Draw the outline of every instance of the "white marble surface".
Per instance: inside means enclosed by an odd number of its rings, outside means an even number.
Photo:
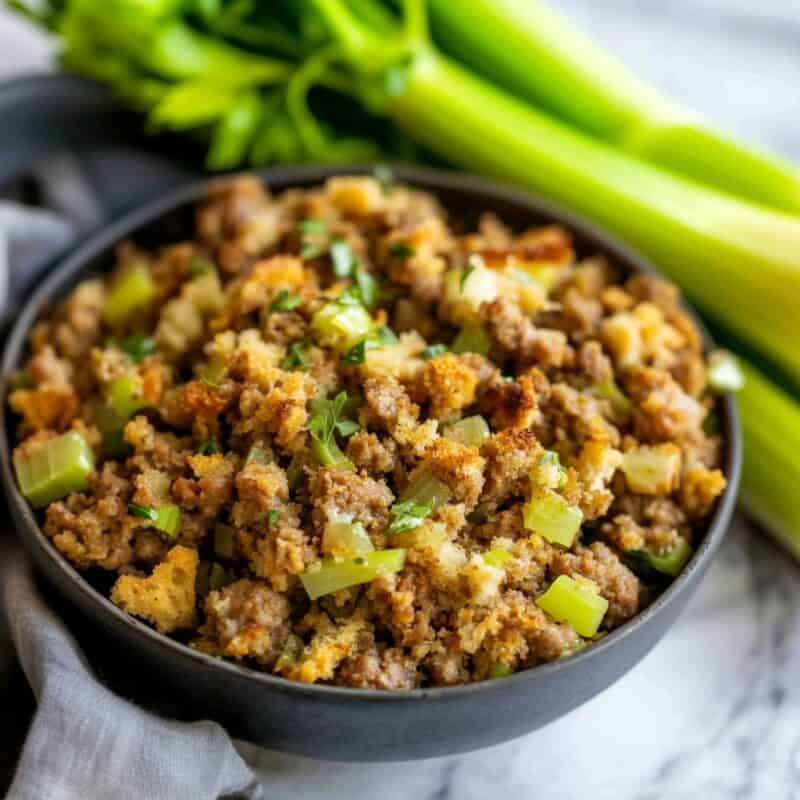
[[[605,693],[545,729],[505,745],[467,755],[408,764],[338,765],[242,748],[263,777],[268,800],[343,800],[354,797],[387,800],[486,800],[490,798],[581,800],[800,800],[800,612],[800,570],[742,519],[738,519],[691,605],[668,635],[640,665]],[[728,126],[800,160],[800,4],[783,0],[617,0],[561,0],[559,4],[655,83]],[[0,77],[48,65],[49,47],[38,36],[0,10]]]

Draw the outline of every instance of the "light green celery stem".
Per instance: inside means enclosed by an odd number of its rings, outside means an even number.
[[[686,180],[620,152],[537,111],[433,51],[422,51],[409,68],[405,92],[390,99],[386,111],[415,138],[443,157],[470,170],[507,180],[545,195],[597,221],[647,254],[714,318],[765,352],[800,379],[800,320],[796,300],[800,292],[800,222],[787,215],[751,205]]]
[[[741,499],[747,511],[772,534],[774,538],[796,557],[800,558],[800,438],[800,402],[780,389],[752,366],[742,361],[746,382],[744,389],[736,395],[741,416],[744,446]]]
[[[120,7],[126,5],[115,1],[98,3],[93,0],[73,0],[60,22],[60,31],[69,49],[77,37],[95,45],[127,57],[131,62],[162,77],[178,80],[203,77],[224,84],[243,85],[262,82],[276,82],[291,75],[291,66],[285,61],[256,55],[199,32],[177,18],[154,19],[142,14],[122,13]]]
[[[744,198],[793,213],[800,211],[800,173],[789,163],[762,152],[710,128],[699,117],[670,102],[630,72],[624,65],[538,0],[429,0],[434,31],[442,47],[499,85],[627,151]]]

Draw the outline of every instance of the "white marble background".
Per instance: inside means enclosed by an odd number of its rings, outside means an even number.
[[[268,800],[343,800],[356,797],[385,800],[488,800],[495,798],[585,800],[800,800],[800,570],[740,517],[692,603],[669,634],[642,663],[611,689],[546,729],[502,746],[462,756],[405,764],[339,765],[242,748],[263,778]],[[552,0],[652,82],[728,127],[800,161],[800,2],[787,0]],[[0,10],[0,78],[49,66],[50,47],[38,34]]]

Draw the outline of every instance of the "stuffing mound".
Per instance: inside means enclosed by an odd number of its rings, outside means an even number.
[[[112,573],[111,599],[124,610],[199,650],[299,681],[388,689],[449,685],[498,677],[567,656],[597,640],[641,611],[686,565],[726,484],[701,334],[681,307],[676,287],[648,275],[626,275],[601,255],[577,253],[568,231],[554,225],[515,232],[489,212],[472,225],[450,217],[433,195],[364,177],[335,177],[320,187],[273,194],[254,177],[218,183],[196,211],[196,236],[152,252],[125,242],[108,277],[84,280],[31,330],[27,365],[14,377],[9,403],[20,419],[15,459],[21,491],[43,513],[43,529],[63,555],[82,571]]]

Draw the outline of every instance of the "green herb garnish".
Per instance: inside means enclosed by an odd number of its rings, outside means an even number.
[[[438,343],[427,346],[422,352],[421,355],[423,359],[428,360],[439,356],[447,352],[448,352],[448,346],[442,343]]]
[[[383,347],[396,345],[398,341],[396,334],[387,326],[382,326],[377,332],[375,337],[366,338],[355,345],[341,358],[341,363],[345,365],[356,365],[365,363],[367,350],[378,349]]]
[[[314,438],[324,444],[329,444],[336,432],[346,438],[361,429],[356,422],[343,418],[342,414],[348,399],[346,391],[340,391],[332,400],[326,399],[313,400],[311,406],[312,416],[308,423],[307,428]]]
[[[122,341],[120,347],[133,361],[137,363],[147,356],[153,353],[155,349],[155,340],[151,337],[140,335],[133,335]]]
[[[268,528],[274,527],[277,523],[279,519],[280,513],[278,509],[271,509],[268,514],[267,519],[267,524]]]
[[[220,448],[215,439],[210,439],[204,441],[197,446],[197,454],[208,455],[216,454],[220,452]]]
[[[304,337],[303,339],[296,341],[289,345],[289,349],[288,353],[282,360],[280,364],[281,369],[285,370],[302,369],[307,369],[309,365],[305,355],[305,352],[310,345],[311,341],[308,337]]]
[[[303,296],[292,294],[286,290],[281,290],[276,298],[269,307],[271,311],[276,311],[281,312],[290,311],[299,306],[304,302]]]
[[[128,512],[133,516],[145,519],[152,521],[156,521],[157,517],[157,509],[150,507],[144,506],[134,503],[128,503]]]
[[[350,277],[353,273],[355,261],[350,245],[344,239],[337,239],[331,244],[330,251],[333,272],[336,276],[342,278]]]
[[[309,218],[300,222],[296,225],[296,230],[304,235],[311,234],[326,234],[328,231],[328,224],[323,220],[313,218]]]
[[[391,508],[390,513],[393,518],[388,528],[388,534],[396,534],[415,529],[421,525],[424,520],[433,510],[433,504],[429,502],[427,503],[421,503],[414,500],[405,501],[397,503]]]
[[[476,269],[476,265],[469,260],[463,269],[462,268],[460,279],[460,289],[463,293],[467,281],[469,277]]]
[[[389,251],[392,257],[399,260],[406,260],[414,256],[416,252],[415,248],[404,242],[394,242],[389,245]]]

